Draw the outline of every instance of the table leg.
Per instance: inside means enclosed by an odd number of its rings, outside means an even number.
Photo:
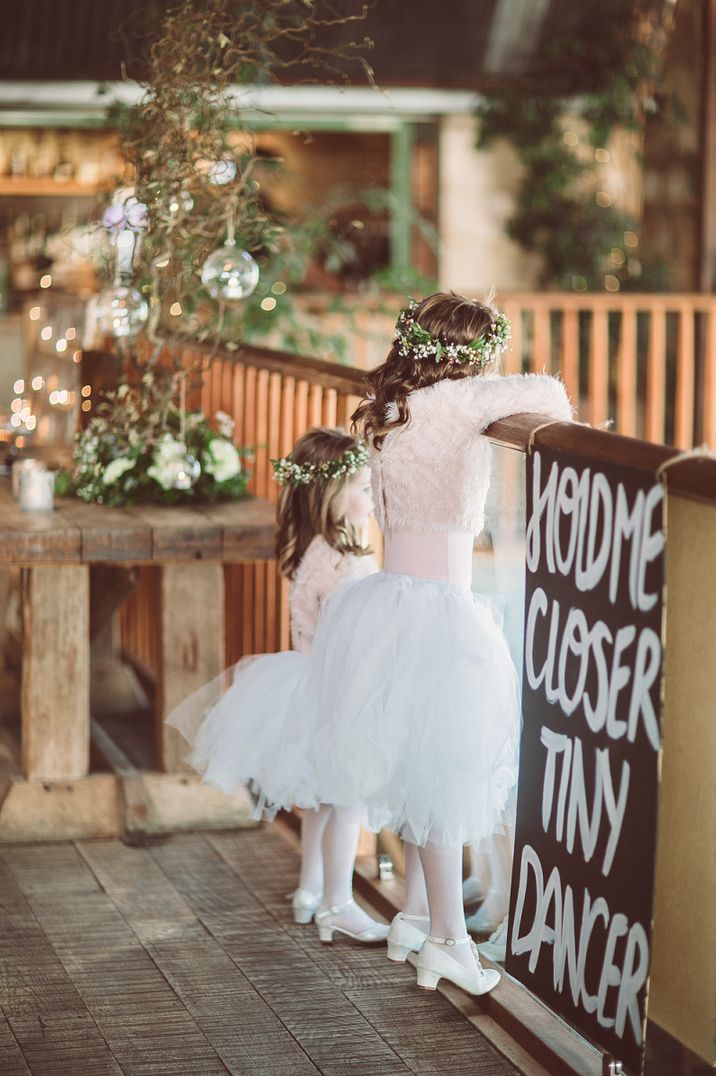
[[[221,563],[164,564],[161,569],[160,593],[161,597],[161,623],[157,702],[159,733],[160,764],[163,771],[174,772],[189,769],[182,760],[187,753],[187,744],[176,730],[164,724],[164,720],[175,706],[222,671],[225,659],[224,572]]]
[[[24,777],[33,779],[61,780],[86,776],[89,768],[89,569],[87,565],[34,566],[23,571],[22,748]]]

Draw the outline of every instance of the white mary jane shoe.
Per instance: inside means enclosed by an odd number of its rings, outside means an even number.
[[[429,917],[414,916],[398,913],[392,920],[387,938],[387,951],[388,959],[395,962],[405,962],[409,952],[419,952],[429,933]],[[417,926],[411,925],[411,922],[424,924],[428,929],[424,930]]]
[[[374,921],[372,926],[359,933],[352,932],[345,928],[328,922],[329,918],[339,913],[355,903],[352,899],[339,906],[333,906],[315,913],[314,919],[318,928],[319,938],[322,943],[332,943],[334,933],[340,933],[355,941],[363,943],[374,943],[386,940],[390,927],[386,924]]]
[[[294,922],[298,924],[308,924],[313,920],[315,913],[320,905],[322,895],[315,895],[299,888],[287,896],[292,905]]]
[[[429,936],[418,954],[411,961],[417,969],[417,985],[423,989],[435,990],[441,978],[445,978],[471,995],[478,996],[485,994],[494,988],[500,981],[500,973],[492,969],[483,969],[475,943],[470,937],[459,939],[436,938]],[[474,968],[467,968],[447,952],[445,948],[469,943],[474,959]]]

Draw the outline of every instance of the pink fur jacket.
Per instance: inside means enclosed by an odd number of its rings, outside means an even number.
[[[425,531],[465,531],[478,535],[484,526],[484,510],[490,479],[491,448],[488,439],[480,435],[492,422],[514,414],[531,413],[566,422],[572,419],[573,410],[562,381],[545,374],[481,375],[460,380],[444,380],[410,394],[408,401],[411,417],[408,424],[389,433],[379,451],[372,450],[371,461],[376,516],[382,530]]]
[[[317,625],[321,604],[340,583],[349,578],[361,578],[379,571],[373,555],[359,556],[348,553],[344,554],[331,547],[321,535],[316,535],[310,543],[297,569],[291,584],[289,601],[292,645],[295,650],[305,653],[310,649]]]

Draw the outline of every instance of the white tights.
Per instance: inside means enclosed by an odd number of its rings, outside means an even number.
[[[404,915],[423,915],[428,911],[430,922],[430,935],[440,938],[462,939],[467,935],[462,894],[462,873],[463,851],[461,845],[436,847],[429,844],[420,847],[405,841],[405,894]],[[469,946],[458,946],[450,949],[450,955],[469,967],[474,963]]]
[[[352,883],[355,860],[360,834],[361,811],[324,804],[316,811],[307,810],[303,812],[301,831],[301,865],[298,887],[316,896],[323,894],[320,910],[342,906],[352,900]],[[357,904],[349,904],[346,908],[332,917],[332,922],[356,933],[369,929],[375,923]]]

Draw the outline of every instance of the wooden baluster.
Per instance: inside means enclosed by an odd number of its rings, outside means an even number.
[[[211,391],[212,373],[211,360],[207,357],[203,357],[201,364],[201,388],[200,409],[207,415],[211,414],[212,408],[212,395]]]
[[[235,364],[230,360],[224,359],[222,363],[221,378],[221,390],[219,407],[226,413],[231,415],[233,407],[233,372]]]
[[[677,349],[675,417],[675,444],[678,448],[685,449],[693,447],[693,409],[695,384],[694,339],[694,316],[692,307],[684,303],[679,307],[679,325]]]
[[[550,312],[547,306],[540,304],[534,304],[534,336],[530,367],[533,372],[551,371],[550,328]]]
[[[662,305],[655,303],[650,309],[649,336],[647,366],[645,435],[647,440],[662,443],[665,437],[666,349],[666,311]]]
[[[574,405],[579,409],[580,402],[579,383],[579,311],[575,308],[564,310],[562,326],[562,352],[560,370],[568,393]]]
[[[256,394],[257,372],[256,367],[246,367],[244,379],[243,420],[243,439],[245,444],[256,447]],[[247,488],[250,493],[256,493],[257,471],[256,461],[253,465],[253,474]]]
[[[636,366],[637,342],[637,310],[632,304],[624,306],[622,313],[620,344],[617,367],[617,416],[616,431],[624,435],[637,436],[637,389]]]
[[[244,431],[244,406],[245,384],[245,366],[238,362],[232,369],[232,392],[230,412],[235,422],[235,440],[237,445],[244,446],[247,442]]]
[[[323,395],[321,424],[330,427],[335,427],[337,424],[337,394],[335,389],[326,389]]]
[[[510,301],[504,304],[504,311],[511,324],[511,346],[503,355],[501,361],[501,369],[505,374],[522,372],[522,349],[523,345],[522,330],[522,308],[519,303]]]
[[[303,380],[296,381],[294,396],[294,443],[305,433],[309,426],[308,415],[308,396],[309,386],[307,381]]]
[[[280,417],[280,429],[278,450],[280,455],[284,456],[290,452],[294,442],[294,419],[295,389],[296,385],[295,378],[284,376],[282,382]]]
[[[254,490],[257,496],[264,497],[268,494],[269,480],[269,456],[268,445],[269,431],[268,414],[269,372],[265,370],[258,370],[256,381],[255,408],[255,435],[256,448],[255,471],[256,482]]]
[[[23,775],[29,779],[60,780],[86,776],[89,766],[89,566],[81,564],[32,567],[22,571],[23,615],[22,707],[22,753]]]
[[[705,320],[703,394],[703,410],[702,437],[706,444],[716,450],[716,304],[710,303],[704,316]]]
[[[312,384],[309,386],[308,405],[308,424],[309,428],[320,426],[322,421],[322,396],[323,392],[321,384]]]
[[[208,414],[212,415],[221,408],[222,394],[222,370],[223,362],[219,357],[215,357],[211,363],[210,392],[210,408]]]
[[[277,458],[281,455],[282,388],[282,374],[275,372],[270,374],[269,383],[267,411],[268,417],[267,427],[268,433],[268,447],[267,488],[265,496],[272,501],[277,500],[278,487],[273,478],[273,470],[270,461]]]
[[[341,428],[348,430],[350,425],[350,418],[351,412],[349,406],[349,396],[344,393],[339,393],[337,397],[336,416],[336,425]]]
[[[599,305],[593,309],[589,369],[589,391],[588,420],[594,425],[604,422],[608,418],[609,404],[608,398],[609,374],[608,350],[609,346],[608,321],[608,307]]]

